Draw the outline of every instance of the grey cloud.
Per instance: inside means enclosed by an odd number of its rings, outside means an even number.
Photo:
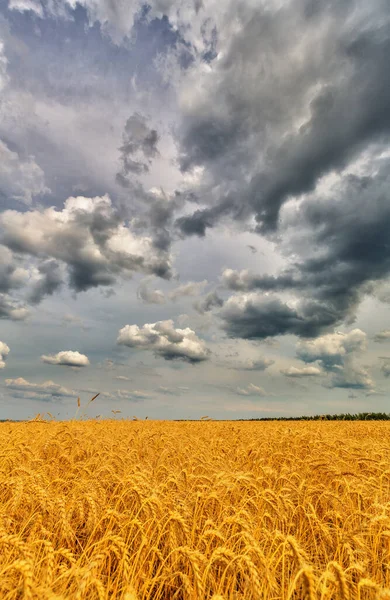
[[[117,344],[124,345],[136,349],[153,351],[155,355],[160,356],[166,360],[180,360],[194,364],[208,360],[210,352],[206,347],[203,341],[198,338],[193,330],[189,328],[183,329],[175,329],[171,320],[150,324],[146,324],[141,328],[136,325],[127,325],[118,332]]]
[[[10,319],[16,321],[21,321],[25,319],[29,316],[29,312],[27,308],[11,298],[6,294],[0,294],[0,319]]]
[[[247,387],[243,388],[237,387],[236,391],[237,394],[243,396],[259,396],[264,397],[269,395],[262,387],[254,385],[255,384],[249,384]]]
[[[276,276],[256,275],[249,271],[235,271],[227,268],[222,275],[222,284],[229,289],[240,292],[256,290],[260,292],[288,292],[297,298],[292,308],[285,305],[283,309],[280,300],[276,298],[277,305],[259,293],[247,296],[245,320],[249,320],[249,313],[262,319],[259,324],[253,323],[254,332],[244,330],[242,337],[264,337],[268,329],[271,335],[290,333],[304,337],[316,336],[345,321],[352,322],[357,308],[363,296],[374,291],[376,283],[386,279],[390,273],[390,245],[388,241],[388,231],[390,227],[390,204],[388,200],[389,178],[389,160],[382,160],[376,173],[361,177],[349,175],[334,184],[325,198],[315,194],[306,198],[295,211],[287,212],[281,224],[283,236],[280,240],[282,251],[294,255],[294,261],[283,271]],[[230,302],[233,309],[224,314],[243,313],[243,308],[234,310],[240,303],[238,297]],[[260,305],[268,305],[270,321],[268,328],[263,324],[267,317]],[[279,317],[279,327],[272,328],[276,311]],[[228,330],[239,336],[239,327],[232,325]]]
[[[192,282],[192,281],[181,284],[172,290],[168,295],[169,298],[174,301],[180,298],[187,297],[191,297],[200,295],[202,291],[207,284],[207,279],[199,282]]]
[[[274,9],[231,4],[229,17],[236,22],[235,32],[224,42],[223,53],[209,73],[199,71],[199,78],[193,77],[194,89],[186,92],[193,101],[185,104],[179,137],[182,169],[188,170],[196,166],[205,167],[203,202],[210,205],[178,220],[178,225],[184,235],[204,235],[207,228],[213,226],[228,214],[237,219],[255,215],[258,231],[268,232],[276,229],[281,208],[288,199],[313,190],[321,177],[330,171],[342,169],[373,142],[389,139],[390,120],[387,108],[390,98],[390,80],[387,65],[387,57],[390,45],[390,22],[384,2],[366,5],[358,0],[344,4],[342,12],[336,3],[328,3],[323,10],[307,11],[307,1],[296,0]]]
[[[23,264],[29,265],[32,260],[38,263],[38,278],[29,293],[29,302],[37,304],[46,294],[53,294],[62,284],[62,268],[66,271],[69,286],[77,292],[100,286],[109,286],[115,283],[118,277],[127,277],[138,271],[167,279],[171,277],[170,257],[168,253],[156,250],[148,237],[135,235],[121,215],[113,206],[108,196],[94,198],[68,198],[62,210],[37,208],[23,213],[13,210],[6,210],[0,216],[0,242]],[[16,287],[22,276],[21,269],[15,269],[15,265],[9,262],[5,278],[1,279],[3,287]]]
[[[355,329],[346,334],[340,333],[328,334],[313,340],[300,342],[297,346],[297,356],[306,363],[312,363],[317,362],[324,371],[332,375],[328,386],[334,388],[367,389],[372,389],[374,384],[367,370],[361,366],[356,364],[355,360],[356,356],[366,350],[367,341],[367,337],[365,333],[359,329]]]
[[[222,365],[224,368],[228,368],[233,369],[240,371],[256,371],[263,372],[275,363],[275,360],[265,357],[260,357],[256,359],[248,359],[243,362],[223,362]],[[239,356],[239,352],[235,352],[226,356],[226,358],[232,358]]]
[[[77,393],[75,391],[56,384],[52,381],[46,381],[40,384],[32,383],[20,377],[15,379],[5,379],[6,389],[12,392],[22,392],[25,398],[46,400],[47,401],[53,398],[70,397],[77,397]]]
[[[148,304],[164,304],[166,300],[163,291],[151,289],[148,285],[149,280],[143,280],[140,284],[137,290],[137,296],[143,303]]]
[[[159,393],[165,395],[179,396],[182,395],[183,391],[186,391],[179,387],[171,388],[163,386],[160,386],[155,390]]]
[[[386,378],[390,377],[390,361],[387,361],[382,364],[381,369],[382,372]]]
[[[33,202],[33,197],[50,192],[45,183],[44,172],[36,162],[33,156],[22,157],[16,152],[11,150],[4,141],[0,139],[0,197],[16,200],[25,204],[29,205]]]
[[[123,138],[123,143],[120,149],[121,154],[120,159],[122,163],[122,169],[117,175],[117,182],[124,187],[129,187],[129,182],[128,178],[129,174],[138,175],[148,172],[151,159],[159,154],[157,147],[159,139],[157,131],[148,127],[146,118],[138,113],[134,113],[127,121],[124,129]]]
[[[63,282],[60,264],[54,260],[49,260],[41,263],[38,267],[38,269],[40,276],[38,280],[33,286],[28,297],[28,301],[32,304],[39,304],[43,298],[49,295],[52,295],[59,289]]]
[[[126,390],[120,389],[110,393],[111,399],[122,400],[129,400],[133,402],[138,402],[149,399],[153,397],[149,392],[142,390]]]
[[[344,334],[339,332],[326,335],[310,341],[299,342],[297,346],[297,356],[306,363],[311,363],[317,361],[321,363],[324,369],[331,370],[334,366],[338,366],[342,365],[346,355],[366,350],[367,338],[366,333],[356,328],[347,334]]]
[[[231,200],[225,200],[219,205],[210,209],[198,209],[192,214],[180,217],[174,222],[184,236],[196,235],[200,237],[205,237],[207,228],[212,228],[221,218],[229,215],[233,210],[234,206]]]
[[[246,339],[263,339],[280,335],[292,334],[301,337],[314,337],[330,327],[337,318],[327,306],[308,301],[301,302],[297,308],[293,308],[276,297],[265,297],[261,295],[252,293],[244,296],[232,296],[225,304],[219,314],[223,321],[222,325],[229,336]]]
[[[331,388],[360,389],[369,390],[371,391],[374,385],[373,381],[368,371],[364,368],[360,366],[354,366],[347,361],[332,377],[330,384]]]
[[[76,315],[74,315],[70,313],[67,313],[63,315],[62,320],[62,324],[66,326],[72,326],[80,328],[84,331],[86,331],[91,328],[84,322],[82,318]]]
[[[374,336],[374,341],[377,342],[382,342],[390,340],[390,330],[385,330],[380,332]]]
[[[263,371],[274,364],[275,360],[264,357],[262,357],[254,360],[250,359],[245,362],[240,365],[242,366],[236,367],[241,370],[258,371]]]
[[[13,254],[9,249],[3,246],[0,246],[0,292],[5,293],[21,288],[27,282],[29,275],[28,271],[22,268],[20,260],[16,257]]]
[[[223,306],[223,300],[218,295],[216,291],[208,293],[205,297],[194,303],[194,308],[201,314],[203,314],[210,311],[214,308],[219,307],[219,308]]]
[[[304,282],[301,282],[296,279],[293,274],[284,273],[278,276],[257,275],[248,270],[244,270],[240,272],[230,269],[225,269],[222,274],[221,279],[222,284],[227,288],[234,291],[251,291],[255,290],[270,291],[282,291],[286,289],[299,289],[300,287],[304,287]]]

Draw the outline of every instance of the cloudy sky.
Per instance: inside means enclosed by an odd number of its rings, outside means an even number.
[[[88,408],[88,415],[164,418],[242,418],[365,411],[389,411],[390,371],[390,90],[390,13],[388,0],[153,0],[147,5],[140,0],[5,0],[0,6],[0,418],[22,419],[47,411],[59,418],[73,417],[79,396],[83,405],[97,392],[101,394]]]

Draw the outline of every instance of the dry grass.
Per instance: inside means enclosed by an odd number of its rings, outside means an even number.
[[[57,599],[184,600],[319,599],[390,599],[390,546],[390,424],[374,422],[218,423],[204,420],[198,423],[99,421],[4,423],[0,425],[0,598],[34,600]]]

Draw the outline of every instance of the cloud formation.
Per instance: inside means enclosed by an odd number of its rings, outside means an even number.
[[[281,335],[292,334],[299,337],[308,338],[314,337],[330,327],[339,318],[326,305],[310,301],[301,302],[295,307],[283,302],[277,297],[265,297],[261,294],[251,293],[231,296],[224,305],[219,314],[222,320],[222,327],[230,337],[248,339],[264,339]]]
[[[383,330],[375,335],[374,337],[374,341],[377,342],[384,342],[390,340],[390,330]]]
[[[264,371],[274,364],[275,362],[274,360],[266,357],[260,357],[256,359],[248,359],[242,362],[224,363],[224,366],[240,371]]]
[[[137,296],[143,303],[148,304],[165,304],[166,300],[165,298],[165,294],[160,290],[151,289],[148,285],[149,280],[143,280],[140,284],[137,291]]]
[[[360,365],[356,364],[356,356],[365,351],[367,346],[367,337],[365,333],[359,329],[355,329],[346,334],[338,332],[333,334],[328,334],[313,340],[299,342],[296,349],[297,357],[306,363],[312,363],[317,362],[323,370],[331,375],[329,386],[335,388],[340,388],[363,389],[371,390],[374,385],[370,375],[367,370]]]
[[[41,361],[47,364],[71,367],[85,367],[91,365],[87,356],[82,354],[77,351],[61,351],[54,355],[41,355]]]
[[[128,177],[130,175],[138,175],[148,172],[151,159],[158,155],[157,145],[159,138],[157,131],[148,127],[146,118],[138,113],[134,113],[127,121],[124,129],[122,146],[120,147],[122,168],[116,177],[117,182],[124,187],[128,187],[131,183]]]
[[[214,308],[219,308],[223,306],[223,299],[218,295],[216,291],[212,291],[202,298],[194,303],[194,307],[196,311],[202,314],[209,312]]]
[[[238,395],[245,396],[258,396],[263,397],[268,395],[262,387],[258,386],[255,385],[251,383],[247,387],[243,388],[238,387],[236,391]]]
[[[200,295],[207,284],[208,284],[207,279],[199,282],[195,282],[191,281],[181,284],[172,290],[168,295],[169,298],[174,301],[184,297],[192,297]]]
[[[92,346],[99,365],[116,369],[122,349],[112,349],[110,331],[119,331],[118,343],[134,349],[127,370],[112,372],[102,398],[127,402],[153,397],[157,405],[180,388],[171,382],[172,377],[190,385],[190,396],[215,383],[217,413],[218,393],[261,395],[262,388],[248,383],[255,375],[273,383],[277,393],[315,390],[318,403],[345,397],[345,388],[378,395],[367,364],[374,364],[373,354],[365,356],[367,336],[370,351],[390,339],[386,319],[390,274],[390,155],[389,76],[390,24],[388,0],[264,1],[151,0],[147,6],[139,0],[8,0],[0,8],[0,319],[7,319],[4,336],[17,357],[21,329],[29,372],[48,367],[36,361],[37,352],[51,364],[79,364],[65,351],[47,357],[47,328],[61,327],[68,347],[77,348],[81,320],[64,332],[64,314],[71,311],[86,323],[83,347],[88,357]],[[191,363],[210,360],[198,382],[187,365],[158,362],[162,372],[138,361],[144,350],[163,358]],[[383,357],[374,370],[383,387],[390,372],[389,360]],[[122,372],[131,377],[133,390],[115,390],[115,375]],[[88,384],[99,388],[101,372],[85,368]],[[256,405],[252,398],[234,399],[244,412]],[[43,394],[25,385],[24,391],[8,388],[8,394]],[[195,332],[208,332],[215,355]],[[161,388],[148,392],[149,378],[157,377]],[[266,341],[273,358],[257,356]],[[226,337],[246,340],[227,349]],[[221,369],[230,369],[224,388],[216,379],[225,376]],[[151,312],[154,323],[139,326],[123,323],[144,323]],[[291,344],[297,343],[295,361],[291,361]],[[17,412],[19,403],[10,401],[11,410]],[[160,321],[175,313],[175,321]]]
[[[8,319],[16,321],[21,321],[27,318],[29,314],[28,309],[17,301],[13,300],[8,294],[0,294],[0,319]]]
[[[51,192],[45,184],[44,172],[35,161],[33,156],[22,157],[16,152],[11,150],[4,141],[0,139],[0,198],[11,199],[27,205],[31,205],[34,197]]]
[[[382,159],[373,174],[364,176],[350,175],[337,179],[326,195],[314,194],[304,199],[299,206],[287,211],[281,222],[282,237],[281,246],[284,252],[294,257],[286,268],[277,275],[257,275],[248,270],[238,271],[227,269],[222,273],[222,284],[227,288],[242,294],[233,297],[226,306],[227,329],[234,332],[234,323],[229,324],[229,318],[243,318],[249,322],[251,316],[257,314],[260,324],[266,317],[265,311],[269,311],[270,326],[268,335],[290,333],[303,337],[315,337],[347,320],[351,322],[364,295],[375,290],[375,286],[390,275],[390,245],[387,240],[387,232],[390,225],[390,205],[388,201],[389,159]],[[253,332],[248,330],[242,337],[265,337],[264,326],[253,323]],[[294,299],[292,303],[283,302],[279,297],[280,293],[288,294]]]
[[[111,286],[120,277],[128,277],[138,271],[155,275],[167,279],[171,277],[170,254],[155,249],[151,238],[147,236],[140,237],[133,233],[108,196],[89,198],[79,196],[67,199],[62,210],[58,210],[53,207],[29,210],[25,212],[6,210],[0,214],[0,251],[11,253],[8,257],[7,277],[2,283],[5,292],[22,285],[21,268],[17,268],[22,260],[30,270],[30,279],[31,287],[28,293],[28,301],[33,304],[38,304],[46,295],[52,295],[66,281],[71,289],[79,292],[100,286]],[[3,303],[11,305],[9,309],[4,308],[2,312],[12,318],[22,318],[16,308],[12,308],[12,301],[5,298]],[[35,261],[37,267],[31,268],[31,261]]]
[[[17,392],[22,393],[22,397],[30,399],[40,399],[45,401],[49,401],[53,398],[58,398],[77,397],[77,393],[74,391],[59,385],[50,380],[44,382],[40,384],[30,382],[21,377],[14,379],[6,379],[5,382],[6,388],[13,394]]]
[[[7,344],[3,343],[5,342],[0,341],[0,369],[3,369],[5,366],[5,361],[10,351],[10,349]]]
[[[286,369],[282,369],[280,372],[287,377],[294,378],[317,377],[323,375],[323,372],[318,367],[312,366],[307,366],[299,368],[292,366]]]
[[[204,235],[207,228],[212,227],[228,216],[239,219],[255,216],[258,231],[265,233],[276,230],[281,209],[288,200],[314,190],[321,177],[332,171],[342,169],[359,155],[365,146],[389,138],[390,122],[387,112],[390,90],[386,58],[390,42],[390,26],[388,14],[382,2],[370,6],[358,0],[341,3],[328,2],[318,9],[311,0],[295,0],[279,6],[246,3],[230,4],[225,15],[225,36],[219,38],[218,57],[209,69],[198,67],[187,75],[186,87],[181,96],[182,121],[179,135],[182,169],[204,168],[203,197],[209,205],[177,221],[184,235]],[[228,18],[235,23],[234,29],[226,26]]]
[[[386,378],[390,377],[390,360],[387,360],[382,364],[381,369],[382,372]]]
[[[145,325],[141,328],[136,325],[127,325],[119,331],[117,343],[132,348],[153,351],[156,356],[160,356],[166,360],[180,360],[194,364],[208,360],[210,352],[206,347],[203,341],[198,338],[193,330],[189,328],[181,329],[175,329],[172,320],[167,320]]]

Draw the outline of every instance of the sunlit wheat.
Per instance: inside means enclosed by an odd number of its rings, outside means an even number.
[[[205,417],[199,422],[159,422],[147,420],[117,420],[113,419],[56,422],[50,413],[38,415],[30,422],[0,424],[0,598],[6,600],[305,600],[390,600],[390,424],[383,422],[214,422]]]

